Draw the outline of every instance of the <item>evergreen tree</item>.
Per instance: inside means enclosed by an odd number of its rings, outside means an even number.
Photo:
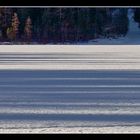
[[[31,40],[32,36],[32,22],[30,17],[28,17],[25,24],[25,29],[24,30],[26,39],[29,41]]]
[[[17,39],[18,35],[19,27],[20,22],[19,21],[17,13],[13,13],[15,14],[12,16],[12,30],[14,37],[14,39]]]

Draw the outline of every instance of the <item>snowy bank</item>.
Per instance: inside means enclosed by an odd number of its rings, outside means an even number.
[[[140,45],[15,45],[9,46],[5,45],[1,45],[0,48],[0,69],[23,69],[28,70],[32,69],[53,70],[70,70],[87,69],[91,70],[98,69],[131,69],[133,70],[140,69]]]

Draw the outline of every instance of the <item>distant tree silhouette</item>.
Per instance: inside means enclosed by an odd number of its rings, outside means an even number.
[[[30,16],[29,16],[26,21],[25,26],[24,33],[25,31],[25,38],[28,40],[26,41],[31,41],[32,35],[32,22]]]

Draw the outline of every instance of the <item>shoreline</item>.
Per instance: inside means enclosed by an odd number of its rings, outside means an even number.
[[[116,45],[35,45],[37,46],[31,45],[15,45],[11,46],[4,45],[0,46],[0,70],[54,70],[140,70],[140,45],[122,45],[124,46]]]

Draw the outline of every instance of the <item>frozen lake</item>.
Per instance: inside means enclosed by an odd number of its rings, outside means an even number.
[[[140,46],[56,46],[51,46],[1,46],[0,49],[0,133],[113,133],[121,132],[120,133],[140,133]]]
[[[66,133],[94,133],[103,132],[101,133],[119,132],[123,133],[124,132],[140,132],[140,72],[136,71],[102,70],[56,70],[51,71],[47,70],[44,71],[40,70],[13,70],[15,71],[7,70],[1,70],[0,73],[0,132],[4,132],[8,133],[16,132],[20,133],[24,132],[31,133]]]

